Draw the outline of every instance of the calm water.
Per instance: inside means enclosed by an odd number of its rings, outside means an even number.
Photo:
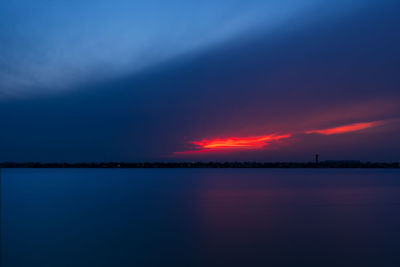
[[[400,170],[245,169],[4,169],[3,177],[2,267],[24,266],[175,266],[380,266],[400,266]]]

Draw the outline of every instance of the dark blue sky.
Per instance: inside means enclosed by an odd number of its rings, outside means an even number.
[[[321,159],[350,159],[400,161],[399,127],[400,109],[400,34],[400,2],[395,0],[313,1],[266,0],[252,1],[225,0],[215,1],[152,0],[148,1],[32,1],[15,0],[0,2],[0,161],[84,161],[189,160],[310,160],[315,153],[321,154]],[[190,143],[196,141],[256,138],[273,134],[291,136],[277,141],[263,141],[263,146],[212,150]],[[357,123],[372,123],[372,127],[326,135],[309,130],[335,129]]]

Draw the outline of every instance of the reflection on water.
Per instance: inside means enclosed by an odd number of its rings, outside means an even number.
[[[3,171],[3,266],[222,266],[400,266],[398,254],[400,250],[400,172],[396,170],[340,170],[218,169],[174,169],[168,170],[148,169],[86,170],[82,169],[38,170],[8,169]]]

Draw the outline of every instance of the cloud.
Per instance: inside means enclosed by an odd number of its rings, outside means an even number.
[[[204,139],[200,141],[194,141],[189,144],[196,146],[192,150],[181,152],[175,152],[174,156],[180,156],[213,153],[218,153],[222,152],[226,153],[244,150],[256,150],[265,149],[269,144],[278,142],[283,139],[287,139],[300,134],[308,134],[333,135],[357,132],[383,125],[394,121],[398,121],[398,119],[391,119],[393,120],[388,120],[365,122],[353,123],[345,125],[336,126],[331,128],[315,130],[307,130],[304,132],[295,132],[278,135],[274,134],[254,137],[233,137],[209,139]]]
[[[111,2],[106,0],[90,1],[52,1],[52,4],[42,0],[34,1],[17,0],[3,1],[0,5],[0,76],[0,94],[11,96],[24,96],[24,94],[35,94],[71,90],[83,84],[100,82],[124,75],[136,73],[150,67],[172,59],[203,51],[235,39],[244,38],[251,33],[264,34],[275,30],[297,16],[302,16],[323,2],[322,0],[302,1],[277,0],[267,1],[254,0],[248,1],[233,0],[229,1],[187,1],[175,0],[166,2],[161,0],[135,1],[120,0]]]
[[[371,128],[385,124],[384,123],[384,121],[372,121],[374,122],[369,122],[355,123],[347,125],[344,125],[326,129],[310,130],[309,130],[304,133],[309,134],[318,134],[327,135],[342,134],[356,132]]]

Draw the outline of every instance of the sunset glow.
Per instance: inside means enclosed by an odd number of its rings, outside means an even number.
[[[191,142],[192,145],[195,145],[196,149],[189,151],[179,152],[175,152],[174,155],[200,154],[209,153],[228,152],[240,150],[250,150],[261,149],[263,148],[272,142],[291,137],[291,134],[287,134],[283,135],[268,135],[253,137],[244,137],[242,138],[238,137],[224,138],[209,139],[205,139],[198,141]]]
[[[295,131],[295,132],[278,135],[273,134],[253,137],[234,137],[226,138],[204,139],[200,141],[194,141],[189,143],[195,147],[192,150],[180,152],[175,152],[174,155],[192,155],[197,154],[220,153],[228,153],[241,150],[256,150],[263,149],[270,144],[279,140],[291,138],[292,136],[304,134],[313,134],[330,135],[350,133],[360,131],[382,125],[388,122],[384,120],[382,121],[378,121],[355,123],[338,126],[331,128],[319,129],[303,131]]]
[[[235,138],[235,137],[224,139],[219,139],[209,140],[205,139],[197,142],[193,142],[193,144],[206,149],[215,149],[220,148],[218,149],[231,148],[260,148],[265,146],[268,142],[285,138],[288,138],[292,135],[287,134],[285,135],[278,135],[280,136],[273,135],[269,135],[257,137],[241,138]]]
[[[383,122],[379,121],[374,121],[376,122],[372,122],[356,123],[342,126],[331,128],[316,130],[314,130],[306,131],[307,134],[313,134],[313,133],[325,135],[341,134],[346,133],[354,132],[382,125]]]

